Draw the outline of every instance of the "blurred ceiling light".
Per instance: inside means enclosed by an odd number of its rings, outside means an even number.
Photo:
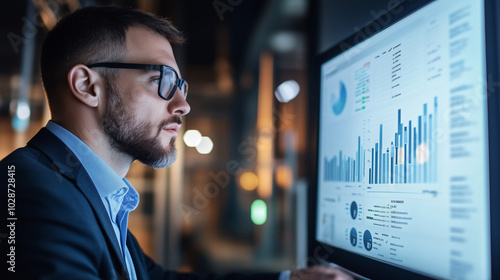
[[[239,181],[242,188],[246,190],[251,191],[257,188],[259,182],[258,178],[255,173],[248,171],[242,174]]]
[[[30,109],[29,105],[25,102],[19,102],[17,108],[16,113],[16,117],[17,117],[22,120],[25,120],[29,118],[30,116]]]
[[[298,94],[300,90],[300,86],[299,85],[296,81],[292,80],[288,80],[279,85],[275,91],[275,95],[279,102],[286,103],[295,98]]]
[[[277,52],[283,53],[290,52],[296,50],[300,50],[304,42],[302,36],[296,32],[286,31],[281,31],[271,36],[269,43],[272,49]]]
[[[17,105],[16,111],[14,116],[12,120],[12,127],[17,131],[25,131],[28,127],[29,123],[29,119],[31,112],[30,108],[27,102],[25,101],[19,101]]]
[[[59,14],[60,8],[61,8],[59,4],[60,3],[55,3],[42,0],[33,0],[33,2],[38,10],[40,18],[47,29],[50,30],[54,27],[57,22]]]
[[[258,199],[253,202],[251,206],[251,218],[252,222],[257,225],[261,225],[265,223],[267,219],[267,207],[266,203],[262,200]]]
[[[200,144],[202,137],[201,133],[197,130],[189,130],[185,132],[183,138],[185,144],[189,147],[194,147]]]
[[[212,151],[213,147],[213,143],[211,139],[209,137],[205,136],[204,135],[201,139],[200,143],[196,146],[196,150],[201,154],[208,154]]]

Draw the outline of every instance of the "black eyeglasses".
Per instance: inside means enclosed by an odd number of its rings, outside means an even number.
[[[160,71],[160,78],[158,84],[158,95],[163,99],[169,101],[173,97],[175,93],[177,88],[179,88],[185,98],[187,98],[188,88],[188,83],[184,80],[179,78],[178,73],[171,67],[163,65],[138,64],[132,63],[118,63],[110,62],[108,63],[97,63],[86,66],[90,68],[97,67],[129,69],[152,70]]]

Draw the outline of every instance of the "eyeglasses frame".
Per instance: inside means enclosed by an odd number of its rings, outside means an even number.
[[[86,66],[90,68],[97,67],[111,68],[118,69],[127,69],[150,70],[155,70],[160,71],[160,82],[158,85],[158,93],[159,97],[167,101],[171,100],[175,93],[177,88],[181,89],[181,87],[184,83],[188,83],[183,79],[179,78],[177,71],[173,68],[169,66],[163,65],[142,64],[130,63],[106,62],[102,62],[98,63],[91,64]],[[166,98],[162,96],[161,91],[163,84],[164,79],[164,74],[167,69],[171,70],[175,73],[176,81],[175,85],[169,93]],[[187,92],[182,92],[183,93],[185,100],[187,97]]]

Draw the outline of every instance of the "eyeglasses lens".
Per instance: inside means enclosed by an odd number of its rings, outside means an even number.
[[[184,98],[187,98],[188,90],[188,84],[184,79],[183,82],[181,86],[180,87],[182,94],[183,92]]]
[[[164,71],[164,73],[163,80],[161,85],[162,87],[161,91],[161,95],[166,99],[168,100],[172,98],[173,94],[172,89],[175,87],[176,83],[176,76],[174,72],[168,69]]]

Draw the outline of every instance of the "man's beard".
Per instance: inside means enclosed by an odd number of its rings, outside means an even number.
[[[175,116],[160,123],[156,128],[157,131],[153,137],[149,137],[150,133],[155,130],[155,126],[151,123],[137,121],[134,117],[123,100],[119,91],[115,89],[111,81],[106,82],[107,97],[106,106],[101,122],[103,129],[110,139],[112,148],[131,156],[134,160],[138,160],[144,164],[154,168],[162,168],[170,166],[175,162],[177,155],[174,144],[176,137],[172,138],[167,148],[163,148],[159,136],[165,126],[172,123],[182,124],[181,116]]]

